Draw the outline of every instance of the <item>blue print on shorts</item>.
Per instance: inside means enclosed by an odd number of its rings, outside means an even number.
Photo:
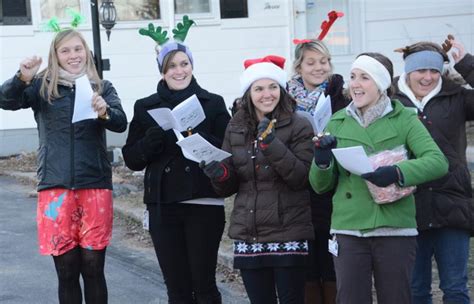
[[[56,202],[54,201],[50,202],[44,213],[46,217],[50,218],[55,221],[58,216],[58,211],[57,209],[63,204],[65,195],[66,195],[66,192],[65,192],[59,196]]]

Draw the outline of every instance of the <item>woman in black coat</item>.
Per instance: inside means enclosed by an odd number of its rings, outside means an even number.
[[[144,202],[149,213],[149,229],[168,291],[169,303],[221,303],[221,296],[216,286],[215,275],[218,249],[224,227],[224,202],[214,191],[208,178],[194,161],[186,159],[176,143],[177,139],[172,129],[164,131],[146,111],[153,109],[162,108],[172,109],[189,97],[196,94],[207,118],[191,131],[198,133],[217,147],[221,147],[225,129],[230,118],[222,97],[202,89],[193,76],[193,61],[190,49],[181,43],[170,42],[164,45],[157,58],[162,78],[157,85],[157,92],[136,102],[127,140],[123,150],[125,163],[130,169],[138,171],[145,169],[144,186]]]
[[[474,231],[474,208],[470,175],[466,160],[466,137],[465,122],[474,120],[474,90],[465,88],[442,75],[444,62],[448,60],[446,53],[439,45],[429,42],[419,42],[402,49],[405,62],[405,72],[396,80],[397,90],[394,98],[399,99],[406,107],[411,107],[418,112],[419,117],[449,161],[449,173],[442,178],[418,186],[415,196],[417,222],[419,233],[417,237],[417,253],[413,275],[412,288],[414,303],[431,303],[432,259],[434,255],[439,270],[440,288],[444,294],[443,299],[444,303],[470,303],[468,284],[468,262],[470,247],[470,237]],[[458,41],[450,40],[449,42],[457,49],[453,53],[455,63],[454,67],[470,85],[474,87],[474,57],[464,51],[464,47]]]
[[[32,108],[37,125],[39,138],[38,159],[38,195],[37,222],[40,254],[53,257],[59,282],[58,287],[59,304],[82,303],[83,298],[80,277],[84,283],[84,298],[86,303],[107,303],[108,294],[104,272],[106,249],[112,236],[113,211],[112,192],[112,174],[111,165],[107,158],[105,131],[125,132],[127,124],[127,119],[116,91],[111,82],[99,79],[90,50],[82,34],[74,29],[65,29],[55,34],[50,46],[47,68],[37,74],[42,63],[42,58],[34,56],[23,60],[16,75],[0,87],[0,109],[11,110]],[[96,114],[94,119],[85,119],[73,122],[74,105],[81,102],[90,105]],[[95,92],[90,100],[76,98],[75,92],[79,89],[77,79],[83,79]]]

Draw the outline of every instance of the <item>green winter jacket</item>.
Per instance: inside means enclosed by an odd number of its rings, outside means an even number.
[[[337,148],[348,147],[362,145],[368,155],[404,145],[408,152],[409,160],[403,161],[397,164],[402,173],[405,186],[411,186],[426,182],[441,177],[447,173],[448,165],[447,160],[426,129],[419,120],[413,110],[406,109],[398,100],[392,100],[393,111],[364,128],[343,109],[333,115],[327,127],[327,131],[337,138]],[[309,179],[314,190],[318,193],[323,193],[337,188],[333,198],[332,229],[341,230],[367,230],[382,227],[407,228],[416,228],[414,196],[410,195],[392,203],[381,205],[374,202],[364,179],[347,171],[334,161],[327,169],[320,169],[313,161],[310,171]]]

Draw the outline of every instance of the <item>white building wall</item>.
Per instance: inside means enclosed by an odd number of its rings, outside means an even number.
[[[290,76],[294,33],[303,31],[295,10],[301,10],[301,3],[312,2],[325,10],[336,9],[330,7],[335,1],[275,0],[271,1],[249,0],[249,18],[235,19],[206,18],[202,19],[195,18],[197,25],[192,27],[186,40],[193,53],[195,63],[193,72],[201,86],[224,97],[229,106],[239,93],[239,77],[243,69],[243,60],[271,54],[287,57],[286,69]],[[336,72],[347,78],[351,62],[361,51],[375,51],[383,53],[394,61],[396,75],[402,72],[401,54],[392,52],[394,49],[421,40],[428,40],[441,43],[449,32],[464,43],[467,51],[474,52],[474,0],[365,0],[345,0],[347,7],[344,18],[348,18],[350,27],[350,53],[333,57]],[[135,100],[153,93],[160,78],[155,60],[154,43],[150,38],[138,35],[138,29],[147,26],[148,22],[120,23],[112,30],[111,40],[107,41],[105,31],[101,32],[103,58],[110,58],[111,71],[104,71],[104,78],[111,80],[122,99],[123,106],[130,120],[133,114],[133,105]],[[0,26],[0,83],[9,78],[16,72],[20,61],[25,57],[37,54],[42,56],[45,64],[52,34],[39,31],[38,12],[33,14],[33,26]],[[0,156],[36,148],[37,140],[31,137],[37,127],[31,110],[22,110],[14,112],[0,110]],[[158,23],[171,33],[168,25],[176,23],[169,17],[173,10],[167,1],[163,1],[162,20]],[[92,49],[92,35],[89,22],[80,27]],[[122,145],[126,134],[108,137],[110,145]],[[17,135],[24,129],[25,137]],[[13,138],[18,138],[16,145]],[[219,1],[213,0],[214,5]]]

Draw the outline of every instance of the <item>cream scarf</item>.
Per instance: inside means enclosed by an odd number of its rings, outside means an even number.
[[[59,69],[58,78],[58,83],[65,86],[72,87],[75,85],[75,81],[79,78],[86,74],[84,69],[78,74],[72,74],[60,67]],[[92,83],[90,84],[94,83],[90,80],[90,76],[88,80]]]
[[[399,78],[398,83],[398,87],[400,91],[404,93],[421,112],[423,112],[423,110],[427,103],[435,96],[441,91],[442,83],[442,78],[440,77],[439,81],[435,88],[428,94],[424,97],[423,97],[421,101],[416,98],[414,94],[410,88],[407,84],[406,73],[403,73]]]

